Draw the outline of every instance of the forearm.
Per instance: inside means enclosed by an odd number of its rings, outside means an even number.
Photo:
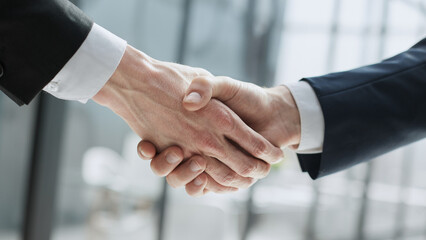
[[[318,166],[309,166],[310,175],[315,178],[327,175],[370,159],[410,143],[426,137],[426,96],[425,92],[426,86],[426,38],[415,46],[407,51],[380,63],[344,72],[330,74],[314,78],[305,79],[313,88],[317,95],[324,114],[325,126],[324,145],[322,154],[310,155],[300,155],[299,158],[308,165],[313,162]]]

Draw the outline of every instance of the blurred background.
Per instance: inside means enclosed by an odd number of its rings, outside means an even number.
[[[426,141],[421,141],[345,171],[314,181],[300,171],[294,155],[286,150],[287,158],[283,164],[274,167],[270,175],[250,189],[227,195],[210,194],[201,198],[189,198],[182,189],[168,189],[161,178],[156,177],[150,170],[148,161],[139,160],[136,153],[136,145],[139,140],[121,119],[108,110],[93,103],[64,102],[44,94],[28,106],[19,108],[4,95],[0,95],[0,240],[40,240],[97,239],[190,240],[261,240],[335,240],[394,239],[415,240],[426,239]],[[224,75],[265,86],[297,81],[303,77],[344,70],[375,62],[407,49],[426,35],[426,0],[153,0],[81,0],[73,2],[79,6],[100,25],[126,40],[132,45],[155,58],[205,68],[216,75]]]

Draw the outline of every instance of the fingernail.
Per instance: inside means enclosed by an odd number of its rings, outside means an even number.
[[[201,170],[201,168],[199,164],[195,161],[193,161],[191,162],[189,168],[190,166],[191,171],[195,172],[199,172],[197,171]]]
[[[172,152],[173,153],[168,153],[166,157],[166,159],[169,164],[173,164],[177,163],[180,159],[180,157],[176,154]]]
[[[140,155],[146,158],[147,156],[147,154],[141,149],[139,149],[139,151]]]
[[[198,176],[194,181],[194,185],[199,186],[203,184],[203,182]]]
[[[199,103],[201,100],[201,95],[199,93],[195,92],[191,92],[190,94],[185,97],[184,101],[190,103]]]

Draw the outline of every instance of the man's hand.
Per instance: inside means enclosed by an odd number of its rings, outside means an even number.
[[[290,91],[284,86],[278,86],[271,88],[262,88],[256,85],[235,80],[228,77],[218,77],[207,76],[195,78],[192,82],[186,92],[183,105],[188,111],[196,111],[206,106],[212,98],[219,100],[232,109],[248,125],[267,139],[273,144],[280,147],[289,146],[296,149],[300,141],[300,118],[298,109]],[[195,94],[200,95],[200,100],[196,101],[188,100],[188,96]]]
[[[196,112],[202,110],[214,98],[219,100],[228,106],[243,119],[243,121],[275,145],[283,147],[286,146],[296,148],[300,141],[301,132],[300,127],[300,118],[298,110],[290,91],[284,86],[279,86],[268,89],[262,88],[253,84],[238,81],[225,77],[216,77],[206,76],[204,77],[198,77],[193,80],[186,92],[183,105],[187,110]],[[164,153],[155,156],[155,147],[147,141],[142,141],[138,147],[139,152],[142,158],[153,158],[151,165],[154,171],[158,168],[166,169],[170,173],[167,178],[170,185],[175,185],[178,177],[187,181],[179,181],[179,186],[186,185],[186,189],[189,194],[195,196],[202,195],[209,190],[203,175],[198,173],[182,170],[189,168],[183,164],[174,169],[174,166],[164,164]],[[169,152],[174,152],[180,149],[173,147],[164,151]],[[146,147],[151,149],[150,154],[144,155]],[[187,97],[189,96],[199,96],[197,97]]]
[[[236,185],[250,186],[254,179],[263,177],[268,174],[270,167],[269,163],[277,161],[282,155],[281,150],[270,143],[264,138],[250,128],[232,111],[222,103],[216,100],[210,102],[200,111],[186,111],[181,102],[192,78],[212,76],[205,70],[155,60],[131,47],[128,47],[117,69],[109,81],[93,99],[98,103],[109,108],[123,118],[128,124],[142,139],[152,142],[161,151],[167,147],[175,145],[180,147],[165,152],[164,156],[168,164],[175,165],[183,159],[195,155],[200,155],[192,162],[187,164],[188,168],[201,172],[213,165],[217,168],[229,173],[232,178],[229,187]],[[209,179],[209,185],[212,189],[219,184],[217,182],[226,181],[227,177],[213,174],[204,176]],[[156,173],[160,175],[171,175],[167,169],[157,169]],[[233,187],[226,190],[235,190]]]

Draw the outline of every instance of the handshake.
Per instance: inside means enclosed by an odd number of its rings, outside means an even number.
[[[154,173],[160,176],[166,176],[169,184],[173,187],[185,186],[188,194],[192,196],[200,196],[210,192],[223,193],[249,187],[259,179],[268,175],[271,164],[279,162],[283,155],[280,147],[288,146],[296,149],[300,141],[300,118],[298,110],[290,91],[283,85],[272,88],[262,88],[253,84],[237,81],[227,77],[215,77],[206,70],[172,63],[158,61],[133,48],[128,46],[118,67],[108,82],[92,99],[98,103],[109,108],[124,119],[133,130],[143,139],[138,146],[138,153],[142,159],[152,159],[151,166]]]

